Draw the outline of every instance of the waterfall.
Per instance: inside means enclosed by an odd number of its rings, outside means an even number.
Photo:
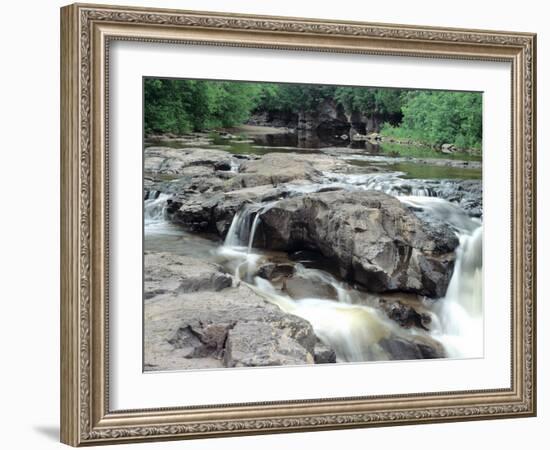
[[[400,200],[407,205],[426,214],[432,219],[447,223],[453,227],[459,239],[459,245],[455,251],[456,260],[452,276],[444,298],[439,299],[434,306],[433,327],[432,335],[444,344],[449,357],[481,357],[483,353],[483,327],[482,312],[483,306],[482,283],[482,245],[483,227],[479,219],[469,217],[462,208],[455,204],[440,198],[413,196],[401,196]]]
[[[219,249],[219,254],[227,258],[227,264],[232,269],[236,282],[243,280],[248,282],[256,268],[260,256],[251,252],[253,245],[255,234],[260,221],[260,215],[274,202],[266,204],[245,204],[234,216],[227,234],[224,241],[224,245]]]
[[[269,281],[262,278],[256,277],[253,282],[257,292],[286,312],[300,317],[308,321],[312,326],[319,339],[335,351],[338,362],[355,362],[388,360],[389,356],[385,350],[379,345],[379,341],[401,332],[396,324],[388,319],[381,313],[372,307],[360,305],[352,305],[332,300],[311,298],[296,301],[278,291]]]
[[[398,199],[403,203],[411,207],[416,210],[421,210],[429,215],[430,217],[449,224],[460,234],[470,234],[482,225],[479,219],[470,217],[464,210],[457,205],[441,198],[416,196],[403,196]]]
[[[224,246],[229,247],[242,247],[247,246],[249,241],[252,218],[252,216],[258,209],[258,205],[244,205],[234,216],[227,234],[224,241]]]
[[[240,245],[240,239],[239,237],[241,232],[244,213],[243,215],[243,208],[235,214],[233,218],[229,229],[224,241],[224,247],[232,247]]]
[[[483,355],[482,239],[482,222],[468,215],[459,200],[465,196],[479,196],[479,192],[465,191],[459,181],[405,179],[403,171],[361,174],[326,174],[325,178],[316,183],[288,183],[278,187],[278,198],[298,196],[335,188],[354,190],[377,190],[396,197],[418,215],[449,224],[459,237],[454,270],[445,297],[433,302],[431,331],[402,328],[373,303],[374,294],[367,294],[351,287],[327,271],[309,267],[293,262],[283,254],[255,249],[254,243],[262,229],[262,214],[278,202],[246,203],[234,215],[222,247],[214,240],[208,246],[203,242],[179,239],[185,234],[177,224],[170,224],[166,219],[167,202],[171,196],[157,191],[146,191],[144,198],[144,219],[146,236],[163,251],[176,251],[213,260],[234,276],[235,283],[245,282],[268,300],[287,312],[303,318],[311,324],[320,340],[335,351],[338,362],[381,361],[393,357],[379,342],[399,338],[410,340],[419,335],[440,340],[450,357],[474,357]],[[306,291],[309,298],[292,299],[301,296],[290,290],[287,280],[282,276],[272,282],[256,276],[259,268],[266,263],[281,263],[294,266],[293,277],[302,278],[313,287]],[[231,171],[238,171],[238,163],[235,158],[231,164]]]
[[[146,197],[144,201],[144,221],[146,225],[163,221],[165,217],[165,213],[167,205],[167,200],[171,198],[171,196],[157,191],[148,191]]]
[[[478,226],[471,234],[465,233],[460,236],[460,244],[456,251],[456,262],[452,277],[448,288],[445,297],[437,301],[434,311],[438,318],[434,332],[434,337],[438,338],[444,345],[450,357],[483,357],[483,298],[482,261],[482,226]]]
[[[260,221],[261,211],[258,211],[255,216],[253,222],[251,230],[248,244],[247,253],[250,253],[252,248],[256,231],[258,225]]]
[[[342,303],[351,304],[352,302],[349,291],[346,288],[343,283],[339,281],[332,275],[324,271],[311,268],[307,268],[302,264],[299,263],[295,265],[295,275],[307,279],[311,280],[316,283],[321,283],[330,285],[335,290],[337,294],[338,301]]]
[[[436,196],[437,194],[433,188],[417,181],[401,178],[406,174],[403,172],[385,172],[381,173],[359,174],[349,174],[325,173],[336,185],[341,185],[344,187],[353,187],[357,189],[380,191],[393,196],[409,195],[420,196]]]
[[[254,276],[261,262],[265,259],[261,252],[253,252],[255,239],[263,212],[274,205],[275,201],[261,204],[245,204],[234,216],[222,248],[219,253],[227,258],[226,265],[232,271],[237,282],[244,281],[250,284],[269,300],[287,312],[301,317],[311,323],[318,337],[336,352],[337,360],[343,362],[383,360],[389,359],[389,353],[379,344],[382,339],[399,337],[408,338],[417,331],[403,329],[375,307],[353,303],[349,287],[325,271],[296,264],[294,275],[317,284],[329,285],[337,298],[307,298],[295,300],[267,280]],[[449,357],[473,357],[482,355],[483,341],[482,312],[482,228],[480,220],[469,216],[460,206],[438,197],[425,195],[428,190],[413,191],[415,195],[398,195],[399,199],[418,214],[423,214],[434,220],[447,223],[453,228],[459,238],[454,271],[445,297],[436,301],[433,309],[430,335],[443,344]],[[383,184],[389,181],[386,174],[373,174],[371,180],[380,189],[395,190],[397,185]],[[318,191],[321,184],[288,190],[289,196]],[[401,192],[411,192],[407,188]]]
[[[326,172],[324,174],[328,181],[327,185],[347,189],[376,190],[397,197],[407,196],[418,197],[435,197],[459,204],[464,207],[470,201],[475,203],[481,195],[481,183],[474,181],[465,185],[463,180],[427,179],[429,180],[403,178],[406,174],[403,172],[390,172],[359,174],[345,174]]]
[[[233,173],[238,173],[240,165],[240,163],[234,158],[232,158],[230,162],[230,172]]]
[[[252,251],[255,234],[258,226],[261,221],[261,215],[274,205],[277,201],[273,201],[261,204],[245,204],[234,216],[224,242],[224,247],[245,247],[248,253]]]

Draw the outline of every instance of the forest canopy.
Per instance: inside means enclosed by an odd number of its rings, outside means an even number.
[[[388,88],[342,87],[336,86],[241,82],[229,81],[187,80],[145,78],[144,83],[144,125],[146,134],[161,133],[171,133],[180,134],[234,126],[245,123],[255,112],[290,112],[295,113],[316,111],[324,101],[331,100],[344,109],[347,114],[359,114],[365,117],[373,117],[382,123],[381,133],[388,136],[411,139],[433,145],[453,144],[460,148],[480,148],[482,136],[482,98],[480,93],[411,90]]]

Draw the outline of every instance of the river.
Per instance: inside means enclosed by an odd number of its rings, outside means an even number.
[[[169,221],[166,214],[167,202],[173,195],[152,190],[147,192],[144,204],[144,223],[145,251],[167,252],[196,257],[219,264],[234,277],[235,282],[246,283],[284,311],[301,317],[311,323],[318,338],[335,351],[337,362],[377,361],[391,359],[391,352],[382,344],[387,336],[436,340],[444,347],[446,356],[452,358],[482,357],[483,352],[482,239],[481,192],[480,183],[481,173],[480,162],[469,158],[464,163],[459,157],[445,158],[429,149],[409,149],[414,156],[404,156],[386,148],[363,143],[359,148],[336,147],[316,142],[308,146],[290,133],[262,134],[242,133],[238,136],[213,134],[201,144],[201,148],[223,150],[232,153],[231,171],[238,173],[242,155],[262,156],[272,152],[295,154],[330,154],[353,166],[352,173],[323,172],[323,178],[316,183],[298,184],[286,183],[285,188],[291,197],[336,188],[352,191],[377,190],[395,197],[417,214],[431,221],[443,222],[452,228],[459,240],[452,277],[444,297],[436,300],[416,295],[412,302],[429,318],[427,327],[405,327],[390,319],[375,301],[376,296],[341,278],[335,269],[305,252],[303,257],[291,259],[288,254],[255,247],[255,237],[264,213],[277,203],[278,199],[244,205],[235,215],[224,239],[202,233],[192,233]],[[258,268],[267,261],[291,265],[300,278],[318,285],[329,286],[336,295],[324,296],[317,293],[308,298],[293,299],[283,291],[278,283],[258,276]],[[468,191],[464,186],[469,179],[480,188]],[[161,143],[176,148],[182,144],[175,140]],[[160,144],[151,140],[146,146]]]

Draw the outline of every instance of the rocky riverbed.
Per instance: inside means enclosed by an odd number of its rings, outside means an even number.
[[[144,262],[144,370],[167,370],[477,356],[481,310],[481,163],[469,160],[391,156],[368,148],[325,147],[303,148],[290,145],[283,138],[289,131],[248,127],[247,133],[233,131],[175,137],[157,136],[146,141],[144,164],[145,257]],[[415,177],[416,167],[427,167],[439,176],[424,179]],[[395,170],[400,165],[414,165],[414,171]]]

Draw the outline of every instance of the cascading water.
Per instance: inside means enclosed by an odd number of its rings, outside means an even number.
[[[459,235],[465,234],[469,234],[481,226],[481,220],[477,218],[473,218],[464,212],[464,210],[457,205],[441,198],[416,196],[400,196],[399,200],[414,209],[412,210],[420,211],[432,218],[451,225]]]
[[[362,174],[345,174],[325,172],[328,184],[332,186],[347,189],[376,190],[397,197],[435,197],[449,201],[462,207],[470,206],[476,208],[480,208],[481,185],[474,181],[465,189],[464,181],[456,180],[433,180],[407,179],[404,172],[389,172]]]
[[[483,328],[482,313],[483,307],[482,284],[482,245],[483,227],[479,219],[469,217],[460,207],[443,199],[426,197],[400,197],[402,202],[416,209],[420,209],[435,219],[446,222],[454,228],[459,239],[459,245],[455,252],[456,258],[454,270],[445,297],[437,301],[434,306],[435,318],[432,335],[444,344],[449,357],[481,357],[483,353]]]
[[[255,235],[257,228],[258,224],[260,223],[260,219],[261,213],[259,210],[255,215],[252,224],[249,240],[247,249],[247,253],[250,254],[251,252],[254,241]]]
[[[250,251],[260,219],[260,217],[274,202],[270,202],[265,204],[246,204],[235,214],[225,239],[224,243],[224,247],[237,248],[243,247],[247,248],[248,252]]]
[[[308,321],[312,326],[316,334],[322,341],[333,349],[339,362],[355,362],[377,360],[388,360],[388,355],[379,344],[380,340],[401,333],[397,325],[385,317],[377,310],[371,307],[360,305],[355,305],[327,299],[311,298],[295,300],[277,290],[269,281],[259,277],[254,277],[254,285],[258,293],[265,296],[268,300],[277,305],[285,312],[299,316]],[[307,271],[301,269],[302,277]],[[315,272],[309,272],[315,277]],[[331,276],[325,273],[323,275]]]
[[[167,200],[171,198],[171,196],[167,194],[156,192],[158,191],[150,191],[147,193],[147,197],[144,201],[144,218],[145,226],[150,225],[156,223],[163,222],[165,218],[165,213],[167,205]]]
[[[253,245],[256,232],[261,219],[261,214],[275,202],[271,202],[266,204],[249,204],[245,205],[235,214],[223,244],[218,253],[226,258],[226,262],[233,270],[234,275],[237,281],[243,279],[248,280],[255,268],[257,263],[260,259],[259,255],[252,252]]]
[[[293,299],[277,285],[256,275],[260,266],[269,259],[265,252],[253,247],[261,227],[262,214],[277,202],[246,204],[235,214],[223,244],[214,250],[215,243],[206,244],[196,241],[191,245],[200,245],[206,254],[234,274],[236,282],[246,282],[266,298],[287,312],[301,317],[311,323],[317,336],[335,351],[338,362],[365,361],[390,359],[380,342],[386,339],[398,337],[408,338],[423,331],[404,329],[377,308],[354,303],[351,294],[353,290],[326,271],[294,263],[294,275],[317,285],[328,285],[336,295],[329,298],[309,298]],[[455,269],[445,297],[434,302],[430,335],[442,343],[449,357],[470,357],[482,355],[483,336],[482,315],[482,225],[479,219],[472,218],[456,203],[449,202],[444,198],[455,198],[460,187],[452,181],[425,182],[404,179],[399,171],[371,174],[353,175],[329,174],[323,182],[300,185],[285,184],[285,196],[303,195],[331,188],[378,190],[397,197],[414,211],[451,225],[459,236],[460,244],[456,251]],[[144,201],[145,232],[149,235],[162,234],[181,235],[181,231],[166,220],[165,213],[170,195],[150,191]],[[185,245],[170,239],[156,240],[157,246]]]
[[[439,323],[435,330],[433,335],[444,344],[449,357],[483,357],[483,331],[482,258],[482,226],[478,226],[471,234],[465,233],[460,235],[460,243],[456,253],[456,261],[454,271],[448,288],[445,297],[436,303],[434,310],[439,319]]]
[[[348,289],[332,275],[322,270],[311,268],[307,268],[302,264],[295,264],[295,276],[301,277],[312,281],[315,283],[325,284],[330,286],[337,292],[338,301],[342,303],[351,304],[352,302]]]
[[[292,187],[287,186],[289,196],[315,192],[328,186],[352,189],[378,190],[396,196],[404,203],[420,214],[429,215],[431,219],[447,223],[454,228],[461,242],[457,249],[455,269],[445,298],[435,302],[431,335],[444,345],[449,357],[479,356],[483,333],[481,315],[482,304],[481,285],[482,260],[481,255],[482,230],[481,221],[466,214],[460,206],[438,197],[443,192],[451,192],[455,187],[450,183],[441,182],[437,188],[425,187],[411,187],[411,180],[402,180],[400,172],[362,175],[341,175],[327,183]],[[261,215],[276,202],[246,205],[235,215],[220,253],[232,257],[235,278],[252,284],[271,301],[287,312],[300,316],[311,323],[320,339],[334,349],[339,361],[362,361],[387,359],[387,354],[379,344],[380,340],[391,336],[402,336],[407,333],[377,309],[367,306],[353,304],[348,290],[330,274],[322,270],[307,268],[300,264],[295,265],[295,276],[331,286],[337,294],[337,300],[326,298],[310,298],[294,300],[264,279],[254,276],[262,257],[254,249],[254,242],[261,220]]]

